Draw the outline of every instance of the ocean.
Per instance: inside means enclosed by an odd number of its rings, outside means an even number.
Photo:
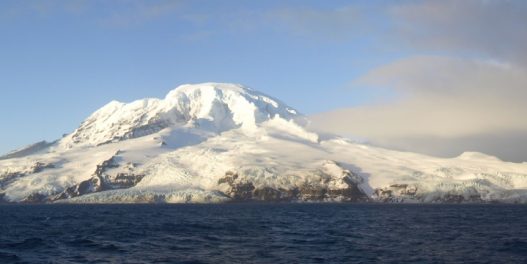
[[[181,205],[152,204],[148,205],[0,205],[0,263],[289,263],[527,263],[527,206],[517,205],[414,205],[392,204],[249,204]]]

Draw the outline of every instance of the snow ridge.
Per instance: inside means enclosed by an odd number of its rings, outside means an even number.
[[[156,133],[166,128],[175,126],[198,127],[204,130],[218,133],[236,128],[241,128],[248,131],[256,129],[260,123],[276,117],[302,125],[306,123],[305,118],[297,113],[297,111],[275,99],[237,84],[213,83],[204,83],[195,85],[183,85],[169,92],[164,99],[143,99],[126,104],[121,102],[113,101],[101,108],[86,119],[76,131],[61,140],[60,145],[70,148],[76,146],[95,146],[143,136]]]

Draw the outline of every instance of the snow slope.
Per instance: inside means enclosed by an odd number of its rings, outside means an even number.
[[[192,126],[213,132],[221,132],[236,128],[241,128],[245,130],[255,130],[257,125],[277,115],[287,120],[296,119],[297,122],[302,122],[294,110],[274,99],[239,85],[229,84],[222,84],[206,83],[198,85],[183,85],[172,91],[163,99],[143,99],[127,104],[115,101],[110,102],[87,118],[76,131],[61,141],[60,146],[67,148],[71,148],[75,146],[94,146],[142,136],[158,132],[169,127]]]
[[[480,153],[466,153],[454,159],[442,159],[411,153],[399,152],[360,144],[335,136],[322,137],[306,129],[307,120],[294,109],[271,97],[236,84],[205,83],[193,85],[183,85],[170,92],[164,99],[146,99],[129,103],[111,102],[88,117],[77,130],[51,145],[34,152],[30,151],[0,161],[0,200],[11,202],[77,202],[81,203],[216,202],[255,200],[273,201],[369,201],[394,202],[527,202],[527,164],[508,163]]]

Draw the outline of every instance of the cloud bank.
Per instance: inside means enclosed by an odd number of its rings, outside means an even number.
[[[521,68],[492,62],[440,57],[415,57],[396,62],[374,70],[354,83],[354,89],[376,89],[371,87],[388,87],[397,91],[400,99],[387,103],[361,106],[333,111],[312,116],[314,126],[318,129],[340,134],[351,135],[369,139],[374,143],[401,149],[414,150],[436,155],[454,155],[464,151],[458,146],[465,145],[465,150],[495,152],[488,144],[496,145],[496,150],[501,147],[493,143],[493,136],[503,141],[505,135],[527,135],[527,105],[524,101],[527,97],[527,71]],[[511,149],[510,153],[522,154],[516,157],[512,154],[503,156],[511,160],[519,161],[527,151],[519,151]],[[426,148],[427,137],[430,141],[430,149]],[[462,144],[461,139],[472,142],[470,144]],[[438,142],[442,142],[442,148],[437,148]],[[448,145],[452,145],[455,150],[449,150]]]
[[[414,55],[374,69],[351,84],[349,89],[374,89],[378,86],[396,92],[396,99],[386,103],[372,104],[336,110],[311,116],[314,129],[366,139],[376,145],[449,157],[458,155],[465,151],[480,151],[514,162],[527,161],[527,26],[527,1],[470,1],[420,1],[391,6],[387,8],[392,20],[392,32],[386,34],[389,43],[417,53],[434,55]]]

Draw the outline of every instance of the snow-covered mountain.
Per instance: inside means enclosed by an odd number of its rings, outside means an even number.
[[[307,129],[308,120],[295,110],[276,99],[239,85],[216,83],[205,83],[193,85],[183,85],[170,92],[164,99],[145,99],[126,104],[113,101],[92,114],[72,133],[55,142],[40,142],[0,157],[0,201],[11,202],[137,203],[158,202],[178,203],[185,202],[270,201],[369,201],[394,202],[527,202],[527,164],[510,163],[479,153],[466,153],[454,159],[442,159],[411,153],[393,151],[361,144],[336,136],[320,135]]]

